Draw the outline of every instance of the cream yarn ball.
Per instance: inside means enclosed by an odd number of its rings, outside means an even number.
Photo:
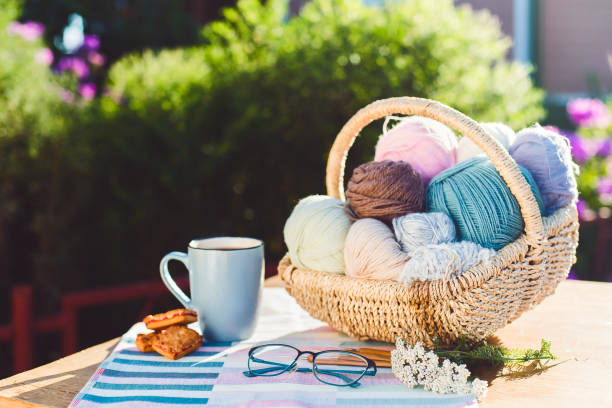
[[[344,247],[347,234],[351,225],[351,221],[344,212],[344,203],[337,199],[323,195],[313,195],[300,200],[285,223],[284,230],[284,239],[287,246],[291,262],[296,266],[301,268],[334,273],[343,273],[345,268],[344,261]]]
[[[369,218],[364,218],[356,221],[351,227],[346,239],[344,252],[346,268],[345,273],[349,277],[383,280],[397,280],[406,262],[409,258],[407,254],[401,250],[400,245],[396,240],[392,230],[385,224],[377,219]]]
[[[480,125],[493,137],[497,140],[508,150],[514,142],[516,138],[516,135],[512,129],[506,125],[501,123],[481,123]],[[467,137],[462,137],[459,141],[457,149],[457,161],[458,163],[479,155],[484,155],[484,153],[472,140]]]

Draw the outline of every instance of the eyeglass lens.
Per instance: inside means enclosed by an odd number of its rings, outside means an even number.
[[[322,382],[333,385],[348,385],[357,382],[365,373],[368,368],[368,364],[367,360],[360,356],[350,353],[335,351],[326,351],[317,355],[314,361],[314,374]]]
[[[249,369],[254,375],[263,376],[274,376],[290,370],[294,366],[299,353],[299,351],[289,346],[277,345],[266,345],[255,348],[251,354],[248,363]]]
[[[328,384],[343,386],[355,383],[365,374],[368,368],[368,360],[356,354],[342,351],[325,351],[317,354],[313,362],[313,374],[321,381]],[[275,376],[286,372],[293,371],[296,367],[299,351],[291,346],[283,345],[263,345],[252,350],[248,363],[250,374],[258,376]]]

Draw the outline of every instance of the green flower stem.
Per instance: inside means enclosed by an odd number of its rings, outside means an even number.
[[[463,338],[454,349],[448,350],[441,349],[436,345],[434,351],[439,357],[448,359],[456,363],[469,365],[479,363],[484,363],[493,367],[510,366],[529,362],[553,360],[557,358],[550,351],[551,342],[541,339],[541,346],[539,350],[531,349],[519,350],[521,349],[507,349],[501,346],[496,346],[490,345],[485,342],[470,349]]]

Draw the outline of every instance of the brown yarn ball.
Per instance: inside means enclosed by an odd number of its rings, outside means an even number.
[[[354,220],[362,218],[376,218],[390,225],[392,219],[410,213],[424,211],[424,185],[420,176],[407,162],[386,160],[369,162],[361,165],[354,170],[346,191],[347,203],[345,210],[348,216]]]

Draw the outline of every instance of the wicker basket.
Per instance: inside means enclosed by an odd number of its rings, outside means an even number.
[[[474,141],[489,157],[518,201],[525,223],[525,233],[497,252],[489,268],[480,264],[451,279],[412,283],[408,285],[396,282],[358,279],[336,274],[301,269],[291,264],[289,257],[285,256],[279,265],[279,273],[289,292],[303,308],[316,318],[326,322],[334,328],[360,340],[372,340],[394,342],[399,335],[412,342],[420,341],[430,348],[436,335],[442,343],[451,344],[464,335],[471,342],[481,341],[554,292],[559,282],[565,279],[575,259],[575,252],[578,242],[578,220],[574,202],[549,216],[542,218],[536,201],[528,184],[508,152],[473,120],[451,108],[431,100],[409,97],[399,97],[376,101],[357,112],[340,131],[331,149],[327,165],[326,183],[328,195],[344,200],[343,175],[347,153],[359,132],[372,121],[393,114],[421,115],[434,119],[451,127]]]

